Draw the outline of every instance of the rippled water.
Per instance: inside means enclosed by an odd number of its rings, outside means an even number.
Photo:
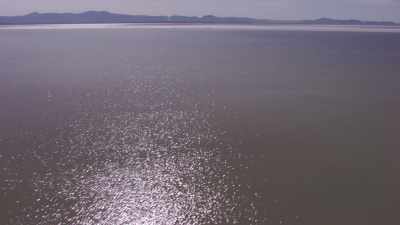
[[[213,130],[208,123],[208,115],[198,111],[195,107],[189,110],[177,109],[175,105],[181,100],[173,81],[163,78],[155,80],[131,78],[117,91],[125,94],[117,99],[130,101],[129,106],[140,109],[127,112],[116,111],[92,114],[88,113],[83,115],[76,121],[71,122],[68,127],[69,132],[54,139],[55,148],[49,155],[42,155],[39,151],[34,153],[47,170],[44,174],[35,174],[34,184],[37,197],[35,206],[26,213],[34,218],[38,212],[46,217],[38,220],[38,224],[160,224],[199,224],[212,223],[216,224],[231,220],[238,220],[240,197],[238,190],[239,183],[235,179],[232,167],[226,157],[229,152],[229,146],[219,143],[219,133]],[[106,96],[102,96],[105,108],[114,102]],[[51,162],[54,166],[49,166],[46,162]],[[70,205],[65,207],[66,199]],[[255,219],[249,215],[251,220]]]
[[[199,26],[183,29],[172,26],[133,26],[128,29],[109,29],[116,27],[43,28],[0,29],[0,191],[0,224],[76,225],[119,224],[145,225],[272,224],[398,224],[397,210],[400,206],[398,152],[399,108],[400,36],[395,32],[343,32],[349,28],[334,30],[330,27],[314,29],[265,29],[249,27]]]

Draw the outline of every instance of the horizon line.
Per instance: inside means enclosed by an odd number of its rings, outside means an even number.
[[[121,15],[130,16],[138,16],[161,17],[171,17],[175,16],[190,17],[201,18],[209,16],[213,16],[219,18],[244,18],[258,20],[263,21],[261,20],[268,21],[266,20],[273,21],[278,21],[287,22],[291,21],[295,22],[306,21],[315,21],[323,19],[326,19],[340,21],[347,21],[370,22],[380,22],[395,23],[396,25],[400,25],[400,21],[384,20],[374,20],[366,19],[346,18],[328,17],[326,16],[310,18],[306,19],[307,18],[287,19],[279,19],[263,18],[248,16],[219,16],[211,13],[207,14],[207,13],[199,16],[179,14],[160,14],[156,15],[150,14],[132,14],[128,13],[116,12],[105,10],[83,10],[85,11],[71,12],[72,11],[57,12],[45,11],[47,12],[39,11],[32,11],[28,13],[16,15],[10,15],[6,16],[0,15],[0,17],[19,17],[28,16],[34,14],[77,14],[77,15],[86,13],[90,12],[105,13]]]

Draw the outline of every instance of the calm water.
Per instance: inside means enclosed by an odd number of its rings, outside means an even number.
[[[318,225],[327,224],[354,225],[399,224],[400,194],[400,33],[376,30],[351,32],[338,29],[256,29],[245,27],[204,27],[181,29],[171,26],[136,27],[131,29],[114,29],[107,27],[96,27],[29,29],[0,29],[0,224],[20,225],[178,225],[279,224]]]

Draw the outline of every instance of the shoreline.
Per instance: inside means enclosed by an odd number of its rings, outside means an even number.
[[[333,25],[299,24],[221,24],[199,23],[65,23],[59,24],[53,23],[55,24],[30,24],[8,25],[0,25],[0,30],[65,30],[88,29],[210,29],[233,30],[254,30],[277,31],[308,31],[331,32],[362,32],[385,33],[400,33],[400,26],[380,25]]]

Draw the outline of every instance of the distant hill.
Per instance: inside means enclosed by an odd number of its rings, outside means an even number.
[[[323,18],[314,20],[276,20],[258,19],[243,17],[219,17],[211,15],[207,15],[202,17],[193,17],[176,15],[172,16],[160,16],[138,15],[133,15],[117,14],[104,11],[88,11],[81,13],[32,13],[21,16],[0,16],[0,25],[15,25],[38,24],[76,24],[99,23],[194,23],[217,24],[304,24],[327,25],[387,25],[394,26],[399,24],[393,22],[381,21],[370,21],[348,20],[339,20],[327,18]]]
[[[303,23],[308,24],[315,24],[334,25],[390,25],[400,25],[396,23],[388,21],[370,21],[350,20],[341,20],[326,18],[319,18],[321,19],[311,20],[306,20],[302,21]]]

